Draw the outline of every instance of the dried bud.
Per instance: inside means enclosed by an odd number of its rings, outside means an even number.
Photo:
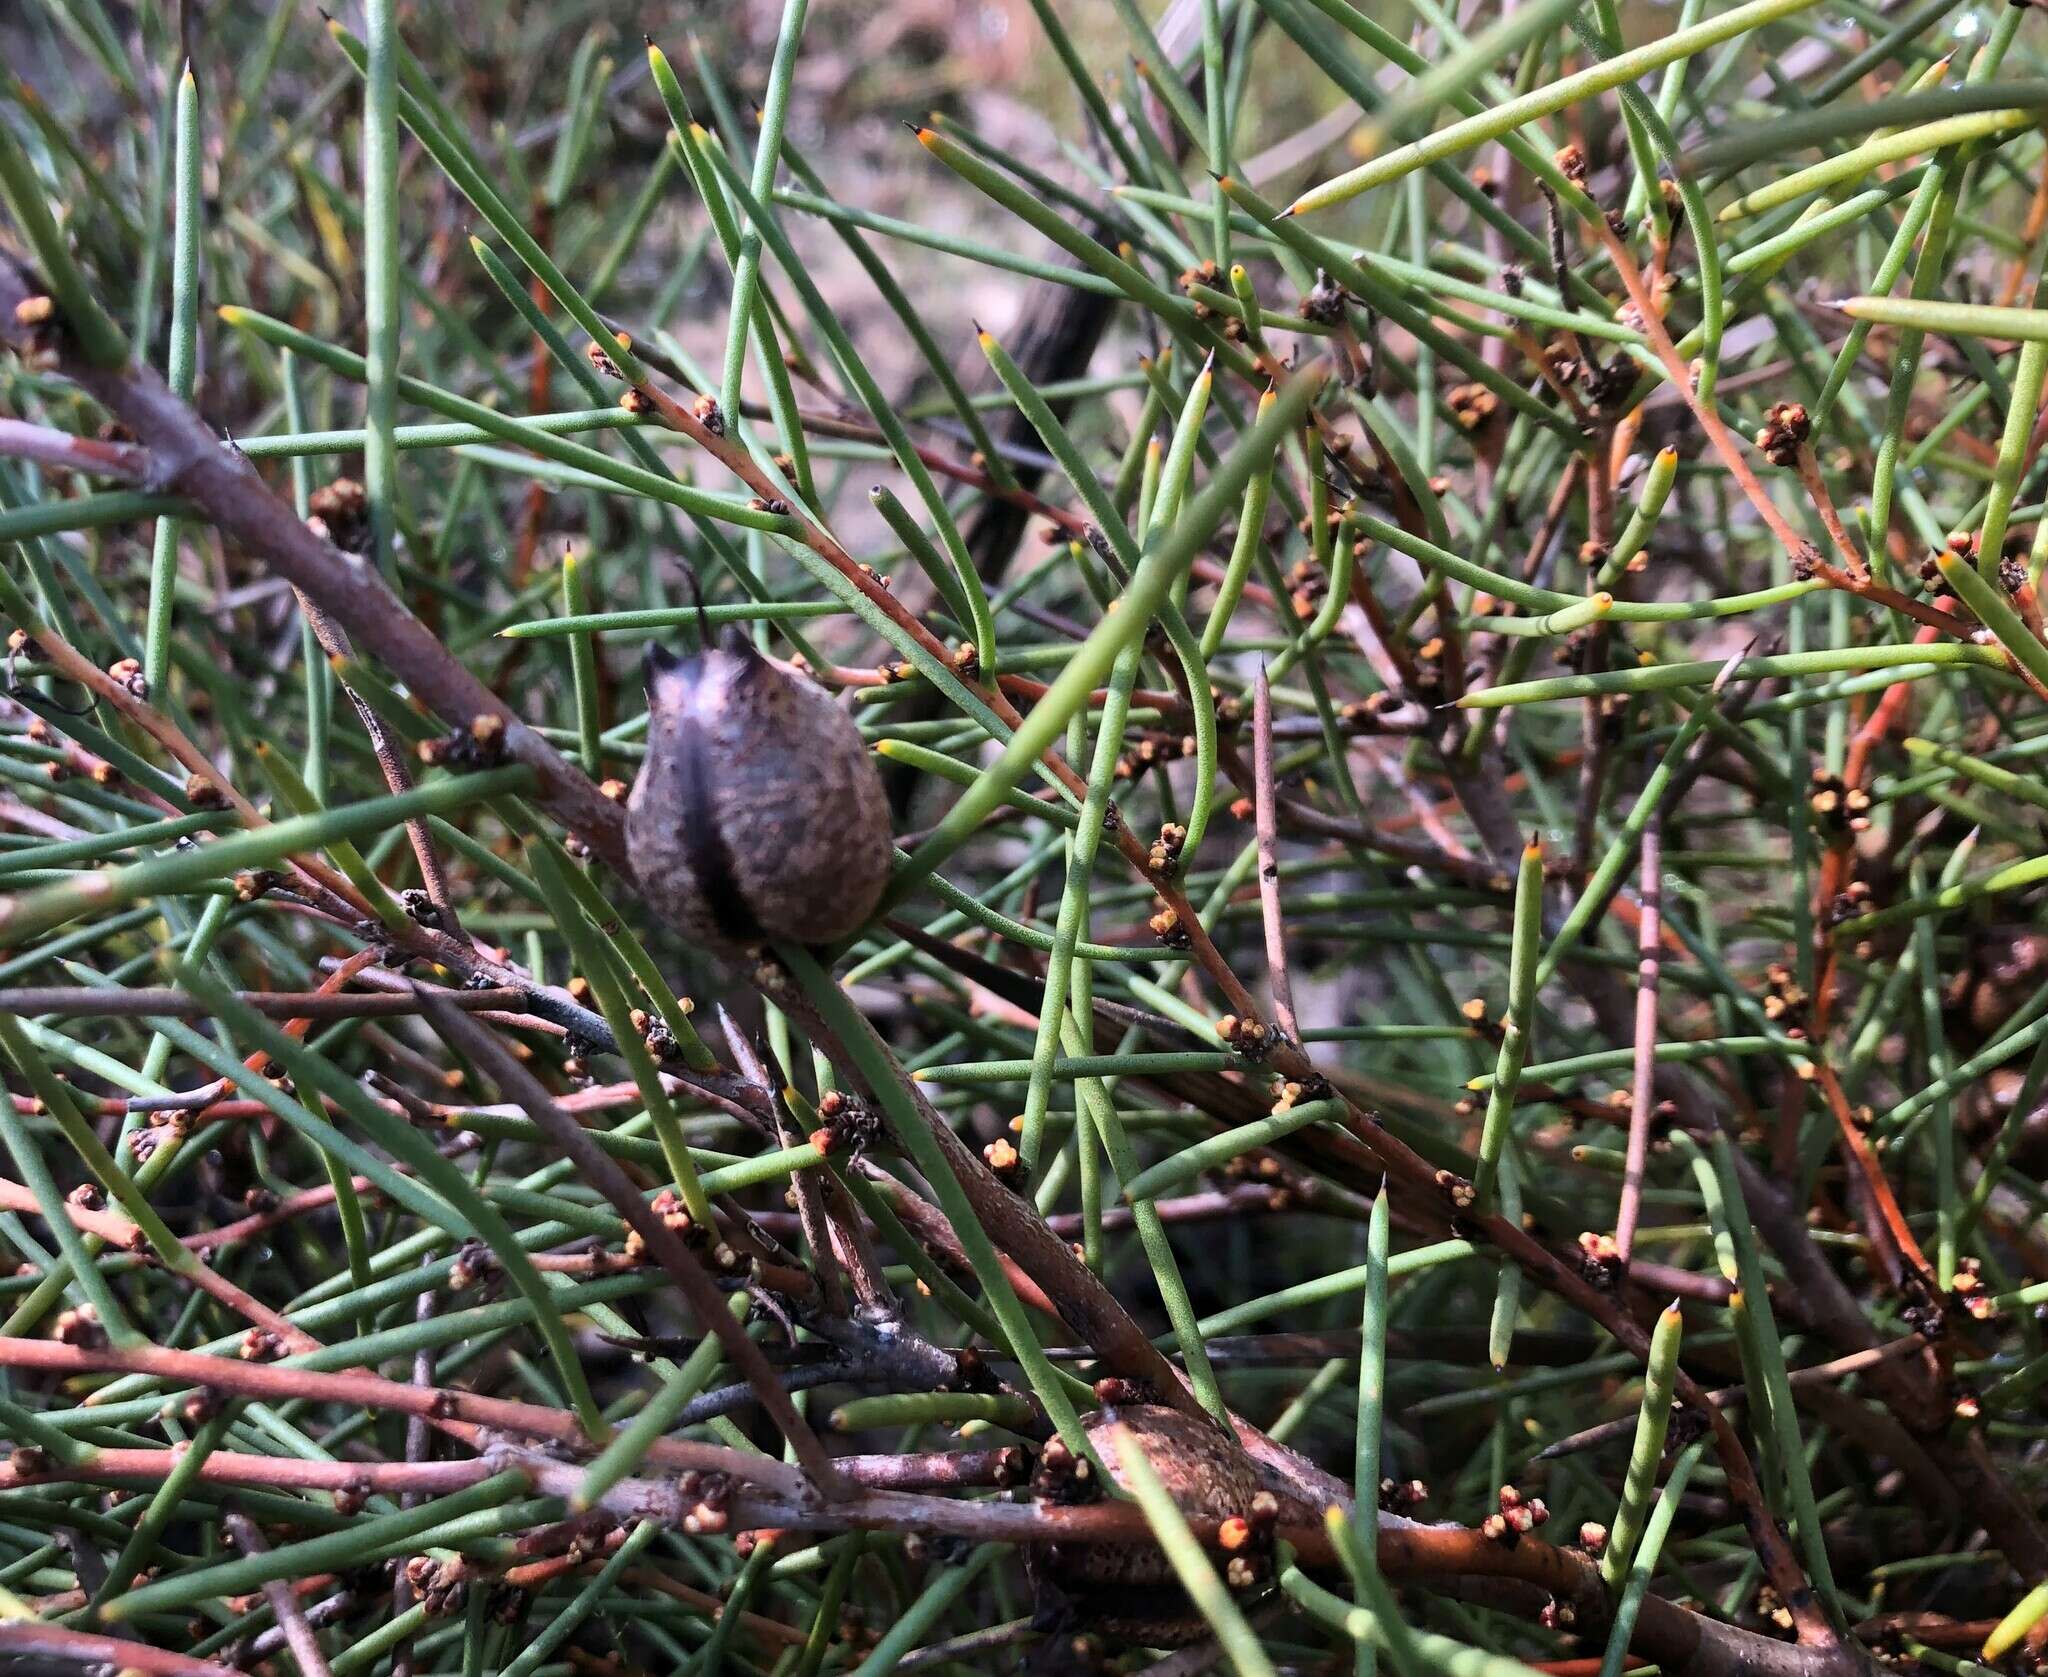
[[[1807,410],[1801,402],[1777,403],[1767,410],[1765,423],[1755,434],[1755,444],[1772,464],[1782,467],[1796,466],[1800,449],[1807,443],[1811,433],[1811,421]]]
[[[1459,426],[1469,433],[1476,433],[1493,421],[1499,413],[1500,401],[1496,393],[1485,385],[1474,382],[1457,385],[1447,393],[1445,400]]]
[[[368,495],[363,483],[341,476],[315,489],[308,496],[309,525],[317,524],[331,542],[345,552],[361,553],[367,550],[371,535]]]
[[[65,1310],[58,1315],[53,1326],[53,1335],[61,1343],[84,1349],[102,1349],[108,1342],[106,1331],[93,1305],[86,1304]]]

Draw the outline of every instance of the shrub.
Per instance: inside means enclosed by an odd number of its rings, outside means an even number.
[[[15,1263],[0,1321],[0,1655],[146,1671],[569,1672],[1078,1668],[1618,1673],[1628,1656],[1696,1677],[2030,1659],[2048,1619],[2038,1444],[2048,937],[2040,928],[2048,323],[2048,87],[2025,6],[1477,7],[1248,0],[900,12],[650,17],[645,64],[605,8],[523,5],[471,19],[377,0],[322,30],[294,9],[42,3],[0,23],[22,75],[0,113],[0,553],[8,664],[0,724],[0,1236]],[[880,118],[908,84],[947,105],[909,137]]]

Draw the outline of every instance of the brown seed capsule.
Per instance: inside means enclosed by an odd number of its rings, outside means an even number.
[[[1075,1544],[1032,1555],[1028,1563],[1041,1595],[1061,1600],[1072,1614],[1072,1628],[1119,1642],[1155,1647],[1181,1647],[1208,1634],[1207,1625],[1175,1581],[1171,1566],[1151,1543]],[[1130,1481],[1113,1426],[1120,1422],[1183,1514],[1243,1528],[1244,1543],[1253,1536],[1244,1516],[1260,1493],[1252,1463],[1218,1428],[1158,1404],[1131,1403],[1106,1408],[1085,1420],[1087,1434],[1116,1485],[1128,1491]],[[1041,1472],[1065,1448],[1054,1440],[1041,1457]]]
[[[819,944],[853,933],[872,913],[888,877],[892,848],[887,802],[867,749],[848,713],[810,681],[765,657],[736,629],[687,657],[650,643],[645,659],[650,719],[648,752],[628,802],[628,840],[636,870],[653,904],[685,934],[742,945],[772,937]]]

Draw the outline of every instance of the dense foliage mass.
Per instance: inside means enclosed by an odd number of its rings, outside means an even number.
[[[33,0],[0,16],[0,620],[0,1252],[0,1666],[383,1677],[1140,1669],[1716,1677],[2029,1667],[2048,1640],[2046,1304],[2048,653],[2039,588],[2048,556],[2048,38],[2024,4],[1404,0],[993,0],[980,7],[613,8],[568,0],[482,8]]]

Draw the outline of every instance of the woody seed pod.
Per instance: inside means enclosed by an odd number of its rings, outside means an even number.
[[[633,863],[649,899],[680,932],[706,941],[745,944],[772,937],[816,945],[855,932],[873,912],[889,875],[892,847],[886,798],[864,743],[849,715],[820,688],[763,655],[735,628],[714,645],[706,631],[700,651],[683,656],[650,642],[644,660],[650,719],[647,754],[628,801],[627,836]]]
[[[1207,1625],[1176,1581],[1170,1565],[1154,1544],[1144,1542],[1058,1545],[1029,1556],[1026,1561],[1043,1606],[1062,1604],[1067,1625],[1124,1645],[1182,1647],[1208,1634]],[[1161,1405],[1139,1402],[1106,1406],[1083,1422],[1090,1440],[1119,1489],[1129,1490],[1129,1476],[1114,1427],[1120,1423],[1181,1511],[1195,1518],[1245,1524],[1261,1490],[1251,1461],[1218,1428]],[[1056,1441],[1047,1447],[1045,1460],[1064,1450]]]

